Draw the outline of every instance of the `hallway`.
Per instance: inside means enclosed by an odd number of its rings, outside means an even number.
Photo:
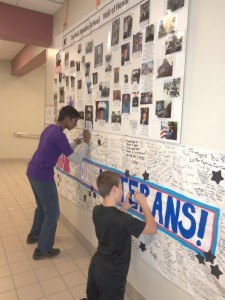
[[[88,268],[90,260],[90,256],[82,246],[64,225],[60,221],[58,224],[55,247],[61,248],[61,254],[57,257],[50,259],[46,259],[39,261],[35,261],[31,258],[36,245],[27,245],[25,240],[30,229],[33,218],[34,207],[34,198],[30,188],[29,183],[25,175],[26,167],[26,162],[0,162],[0,300],[12,300],[16,299],[27,300],[39,299],[56,300],[61,300],[80,299],[85,296],[85,292]]]

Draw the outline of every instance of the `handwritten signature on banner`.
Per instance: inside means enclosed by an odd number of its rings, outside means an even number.
[[[89,189],[91,188],[98,194],[97,188],[95,186],[97,176],[101,171],[110,170],[120,174],[123,186],[124,194],[130,191],[130,203],[134,204],[134,206],[129,212],[134,216],[144,220],[144,216],[141,207],[134,201],[133,196],[135,191],[139,191],[145,195],[152,210],[152,213],[158,225],[158,229],[177,241],[195,252],[202,253],[207,252],[210,250],[212,254],[215,254],[217,246],[218,232],[218,227],[220,214],[220,210],[217,208],[189,198],[184,195],[179,194],[171,190],[134,176],[127,176],[122,172],[118,170],[92,161],[88,159],[84,159],[80,166],[79,176],[72,176],[70,173],[69,165],[65,157],[62,155],[57,164],[57,169]],[[95,178],[89,174],[96,174]],[[122,198],[120,205],[121,205],[125,198]]]

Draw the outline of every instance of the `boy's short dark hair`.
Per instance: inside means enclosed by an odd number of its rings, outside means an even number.
[[[111,191],[113,186],[117,186],[118,188],[120,181],[120,175],[111,171],[104,171],[98,176],[97,181],[97,187],[100,194],[103,198],[110,194]]]
[[[69,105],[62,107],[59,113],[58,120],[58,121],[62,121],[67,117],[71,118],[69,119],[78,118],[79,120],[80,116],[80,115],[78,111],[73,107]]]

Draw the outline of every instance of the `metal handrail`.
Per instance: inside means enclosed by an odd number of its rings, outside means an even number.
[[[38,139],[40,138],[40,135],[38,134],[33,134],[21,132],[14,132],[13,135],[17,137],[31,138]]]

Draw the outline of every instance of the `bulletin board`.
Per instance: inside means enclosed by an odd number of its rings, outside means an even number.
[[[82,118],[78,123],[78,127],[103,132],[155,140],[167,140],[174,143],[179,143],[181,132],[184,76],[188,10],[188,0],[150,0],[146,1],[133,0],[114,1],[102,5],[88,16],[72,27],[62,37],[62,50],[57,55],[56,63],[55,86],[54,96],[60,107],[69,104],[74,106],[80,113]]]
[[[133,196],[136,190],[144,193],[156,221],[158,232],[153,237],[146,235],[133,240],[133,250],[150,266],[154,268],[164,276],[197,299],[218,300],[225,298],[225,212],[224,208],[225,194],[225,154],[192,147],[180,146],[181,133],[188,9],[188,0],[114,0],[105,3],[66,31],[62,38],[62,48],[56,55],[54,83],[54,102],[58,110],[64,105],[72,105],[80,112],[81,118],[78,123],[78,128],[91,130],[92,136],[88,155],[78,167],[62,155],[59,160],[56,169],[57,185],[60,193],[77,207],[91,214],[94,206],[102,202],[96,186],[96,180],[101,170],[110,170],[121,175],[124,193],[130,192],[130,202],[135,206],[128,212],[133,216],[143,220],[144,216],[140,208],[135,202]],[[66,134],[70,140],[76,137],[76,131]]]

